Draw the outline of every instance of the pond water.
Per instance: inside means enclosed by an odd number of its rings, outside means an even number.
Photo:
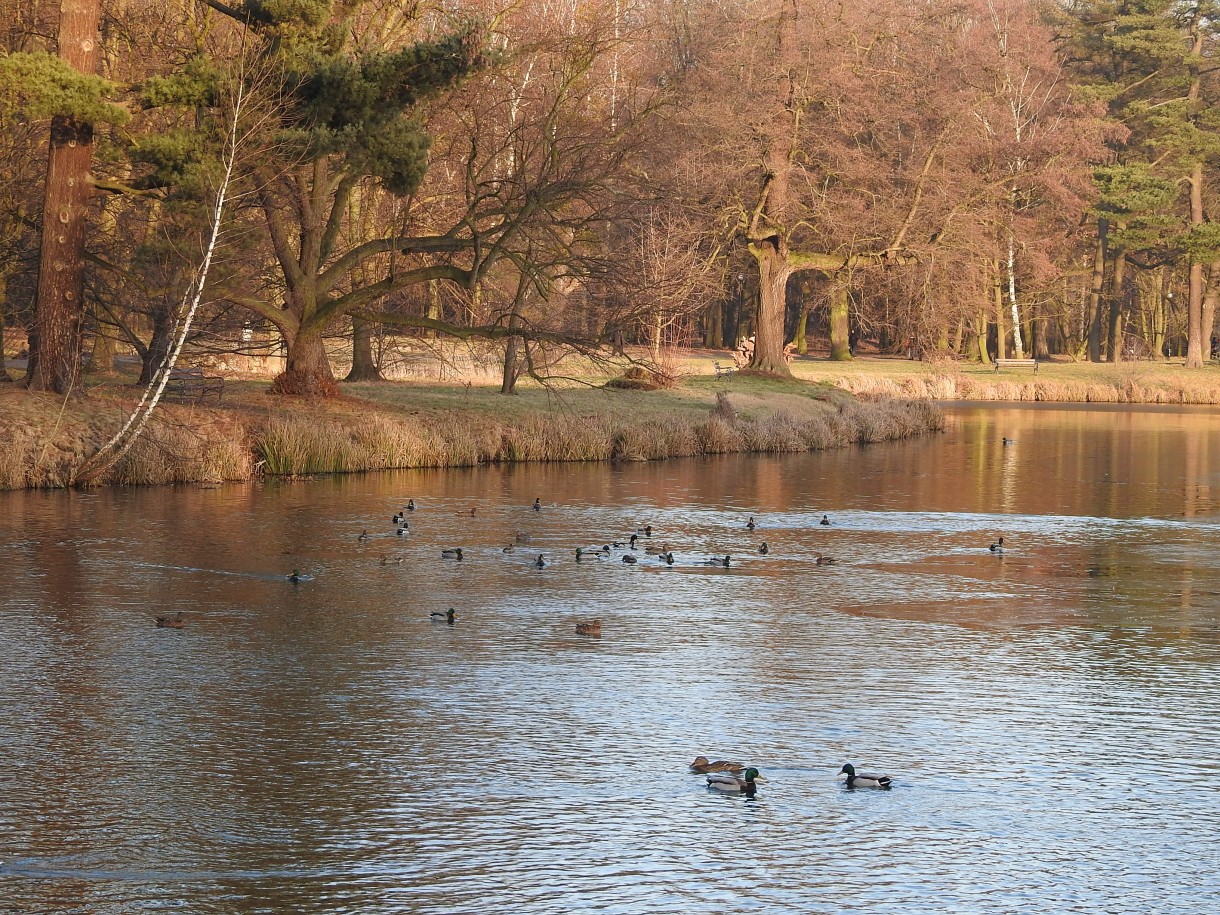
[[[919,440],[790,457],[736,457],[621,466],[555,465],[386,474],[237,486],[7,494],[0,507],[0,911],[64,913],[867,912],[1199,912],[1213,909],[1220,884],[1220,734],[1220,424],[1214,411],[951,406],[946,434]],[[698,753],[757,765],[765,778],[754,798],[713,794],[686,766]],[[619,541],[648,524],[635,564],[574,558],[574,549]],[[845,761],[892,775],[892,791],[848,790],[834,776]],[[410,497],[418,506],[403,537],[390,521]],[[641,549],[663,542],[676,553],[672,568]],[[185,629],[156,629],[153,618],[181,611]],[[601,637],[577,635],[576,621],[601,618]],[[440,549],[461,546],[462,561],[442,559]],[[452,605],[454,626],[429,618]],[[731,553],[729,569],[701,564]]]

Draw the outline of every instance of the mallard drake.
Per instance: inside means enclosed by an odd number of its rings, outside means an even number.
[[[663,557],[659,557],[668,565],[672,566],[675,562],[673,552],[667,552]]]
[[[406,511],[411,512],[415,511],[416,507],[413,499],[409,499],[408,503],[406,507]]]
[[[752,515],[750,517],[746,525],[748,530],[754,530],[757,526],[757,525]]]
[[[707,757],[700,755],[690,764],[690,769],[697,773],[704,774],[718,772],[740,772],[744,770],[744,765],[739,763],[725,760],[709,761]]]
[[[396,534],[399,536],[403,536],[409,534],[409,529],[407,523],[402,521],[402,526],[396,529]]]
[[[627,554],[622,557],[622,562],[629,564],[633,564],[637,563],[637,557]]]
[[[402,513],[396,513],[392,519],[392,523],[397,525],[400,522],[404,520]]]
[[[836,563],[838,559],[821,554],[816,554],[816,565],[827,565]]]
[[[302,581],[304,577],[298,570],[294,569],[291,574],[287,576],[288,581],[295,583]]]
[[[869,773],[857,773],[853,765],[849,763],[843,766],[839,773],[840,777],[844,775],[847,788],[877,788],[888,789],[891,785],[892,781],[889,776]]]
[[[743,793],[752,796],[756,790],[756,782],[763,779],[756,768],[750,767],[745,769],[741,777],[725,772],[711,774],[707,775],[707,784],[709,788],[730,793]]]
[[[830,526],[831,522],[825,513],[820,520],[819,524],[823,526]]]
[[[575,624],[575,629],[577,634],[596,636],[601,636],[601,619],[594,619],[586,621],[580,621]]]
[[[999,537],[997,542],[990,544],[989,550],[994,553],[1002,553],[1004,550],[1004,537]]]
[[[1010,438],[1006,437],[1002,437],[1002,442],[1004,446],[1007,446],[1015,443],[1015,439]]]
[[[360,542],[368,541],[369,537],[367,530],[364,530],[356,539]]]
[[[758,552],[762,555],[768,555],[770,551],[768,544],[764,541],[760,546]]]
[[[548,564],[543,554],[539,554],[533,564],[535,567],[540,569],[546,567],[547,563]]]
[[[456,617],[454,608],[449,608],[446,612],[435,611],[431,612],[430,619],[435,622],[447,622],[450,626],[455,623]]]
[[[174,617],[164,616],[157,616],[155,620],[155,625],[159,628],[173,628],[177,629],[184,628],[185,624],[183,614],[180,610]]]
[[[541,511],[542,506],[541,503],[540,498],[536,498],[534,503],[532,507],[534,511]]]
[[[727,555],[721,559],[722,558],[710,558],[704,561],[704,565],[723,567],[727,568],[730,567],[731,561],[731,555]]]
[[[455,559],[459,561],[463,559],[463,552],[462,548],[451,548],[449,549],[442,549],[441,554],[442,558]]]
[[[515,548],[514,544],[511,543],[502,548],[502,553],[509,554],[514,552]]]
[[[633,533],[629,539],[629,548],[633,550],[637,549],[638,536]]]
[[[642,533],[647,537],[651,537],[653,532],[653,528],[649,523],[643,527],[637,529],[637,532]]]

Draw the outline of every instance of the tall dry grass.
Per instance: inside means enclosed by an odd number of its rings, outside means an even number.
[[[839,377],[834,380],[836,386],[864,399],[913,399],[1026,402],[1145,404],[1220,404],[1220,380],[1209,374],[1168,379],[1155,376],[1136,363],[1118,370],[1109,378],[1094,380],[1075,378],[1050,379],[1031,375],[1023,378],[969,375],[951,370],[934,374],[895,378],[863,374]]]
[[[828,448],[852,443],[883,441],[937,430],[944,424],[939,412],[931,403],[853,403],[841,408],[810,401],[809,415],[799,416],[786,412],[765,413],[756,418],[740,418],[723,399],[705,418],[622,420],[606,415],[528,414],[511,422],[433,421],[428,425],[407,425],[387,417],[372,416],[353,426],[304,417],[274,419],[255,436],[255,449],[267,474],[295,475],[403,468],[471,466],[478,464],[547,461],[648,461],[668,458],[743,452],[795,452]]]
[[[742,452],[795,452],[923,434],[941,427],[940,413],[931,404],[916,402],[849,402],[841,406],[804,396],[788,396],[773,402],[759,395],[741,395],[747,410],[739,411],[733,399],[722,393],[715,407],[703,413],[677,412],[646,417],[600,413],[532,412],[508,418],[458,409],[401,415],[383,412],[285,412],[245,423],[222,410],[169,411],[155,418],[133,449],[96,483],[138,485],[247,479],[258,472],[288,476],[408,468],[473,466],[486,463],[538,461],[640,461]],[[120,418],[93,409],[61,424],[49,408],[31,420],[11,424],[9,447],[0,451],[0,489],[71,486],[75,472]]]

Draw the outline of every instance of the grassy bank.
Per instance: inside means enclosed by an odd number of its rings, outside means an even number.
[[[728,384],[697,374],[674,389],[646,392],[575,385],[559,392],[529,386],[511,398],[474,384],[345,384],[343,397],[323,402],[267,396],[267,381],[229,381],[222,406],[164,405],[134,449],[97,483],[140,484],[242,480],[260,473],[295,475],[400,468],[470,466],[492,462],[642,460],[739,452],[793,452],[916,436],[942,427],[939,411],[927,401],[861,400],[823,384],[735,376]],[[0,421],[10,434],[0,457],[0,489],[70,486],[76,469],[120,426],[138,393],[131,387],[110,383],[89,388],[87,397],[67,399],[28,393],[15,384],[0,387]]]
[[[1140,362],[1094,364],[1056,360],[1040,364],[1036,375],[1031,367],[1006,368],[997,373],[992,367],[974,363],[944,362],[923,362],[892,358],[864,358],[845,363],[833,363],[824,359],[797,359],[793,366],[794,374],[806,380],[829,384],[863,398],[888,397],[980,401],[1150,404],[1220,404],[1220,364],[1188,370],[1179,362]]]

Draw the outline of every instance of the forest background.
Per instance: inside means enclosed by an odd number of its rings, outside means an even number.
[[[26,383],[35,390],[72,391],[85,365],[105,374],[119,351],[138,355],[146,382],[165,364],[209,250],[212,266],[185,342],[191,357],[282,354],[278,393],[336,393],[330,350],[342,345],[353,381],[377,379],[392,339],[457,339],[496,355],[507,394],[524,374],[546,379],[573,352],[592,359],[629,351],[655,367],[672,346],[730,347],[754,335],[753,369],[786,376],[785,348],[804,354],[816,339],[834,360],[849,360],[857,346],[928,358],[1067,357],[1098,362],[1181,355],[1189,368],[1209,361],[1220,278],[1220,235],[1212,224],[1220,133],[1215,107],[1218,4],[1161,0],[864,0],[850,5],[819,0],[449,0],[239,0],[0,0],[4,39],[0,68],[0,331],[29,356]]]

